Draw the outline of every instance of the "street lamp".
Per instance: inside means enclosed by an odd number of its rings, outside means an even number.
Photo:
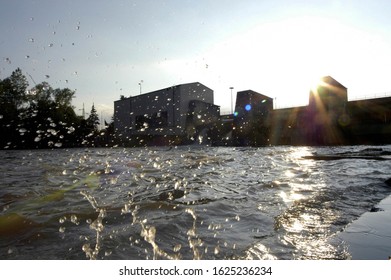
[[[85,119],[85,110],[84,103],[83,101],[83,105],[82,109],[78,109],[82,111],[82,118]]]
[[[142,85],[143,81],[142,79],[139,83],[140,91],[140,96],[142,93]]]
[[[233,95],[232,90],[235,88],[231,86],[229,89],[231,90],[231,114],[233,114]]]

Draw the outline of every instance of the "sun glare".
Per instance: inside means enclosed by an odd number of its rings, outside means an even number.
[[[318,91],[319,87],[324,86],[325,86],[326,83],[321,79],[321,77],[316,78],[318,79],[313,79],[309,84],[310,91],[314,93],[316,93]]]
[[[240,34],[234,34],[230,37],[211,46],[196,57],[189,57],[163,63],[164,69],[173,77],[177,76],[177,81],[184,81],[199,80],[214,89],[216,101],[226,102],[218,105],[229,107],[228,88],[233,85],[237,91],[251,89],[266,95],[274,99],[276,108],[307,105],[310,91],[316,89],[322,82],[321,77],[329,75],[333,76],[356,71],[350,68],[353,63],[349,63],[349,53],[364,35],[351,28],[346,26],[335,20],[326,18],[306,16],[265,23],[261,23],[257,26]],[[341,68],[340,61],[345,61]]]

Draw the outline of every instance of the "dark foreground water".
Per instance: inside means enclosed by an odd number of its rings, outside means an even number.
[[[349,159],[322,161],[301,158],[314,153],[335,153],[360,150],[368,147],[330,147],[318,148],[300,147],[232,148],[194,146],[190,147],[163,148],[42,150],[26,151],[0,151],[0,259],[350,259],[349,249],[340,238],[334,238],[350,224],[391,193],[391,189],[383,182],[390,178],[391,162],[361,159]],[[391,150],[391,146],[384,146],[383,150]]]

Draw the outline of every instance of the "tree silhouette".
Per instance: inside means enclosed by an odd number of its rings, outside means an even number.
[[[20,111],[23,105],[26,100],[26,93],[28,85],[27,79],[23,74],[20,68],[18,68],[12,72],[11,76],[1,81],[0,82],[0,131],[1,135],[0,142],[1,147],[9,147],[16,144],[15,140],[19,137],[20,133],[24,134],[24,128],[20,127]]]
[[[0,149],[8,149],[66,147],[72,147],[90,145],[95,145],[97,141],[102,142],[102,139],[98,139],[99,133],[98,128],[100,124],[99,117],[94,105],[92,105],[91,111],[87,119],[77,116],[72,105],[72,100],[75,96],[75,92],[67,88],[61,89],[59,88],[53,89],[48,82],[42,82],[28,90],[28,83],[20,68],[18,68],[7,78],[0,81]],[[111,138],[109,130],[104,130],[104,142],[108,142]]]
[[[91,132],[98,132],[98,127],[100,124],[99,117],[94,105],[93,103],[89,116],[86,121],[87,121],[87,127],[93,131]]]
[[[92,127],[88,130],[81,117],[77,116],[71,103],[76,93],[68,88],[60,89],[53,89],[48,82],[39,83],[29,90],[27,80],[19,67],[7,78],[0,81],[0,149],[7,148],[19,149],[24,148],[72,147],[82,145],[85,138],[92,133],[95,134],[95,118],[90,120]]]

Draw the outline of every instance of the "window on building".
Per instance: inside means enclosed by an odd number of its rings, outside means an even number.
[[[158,112],[153,114],[151,119],[150,120],[150,127],[154,128],[158,128],[165,127],[168,125],[168,115],[167,111],[161,111],[163,112]]]
[[[146,114],[142,115],[136,116],[136,129],[154,128],[158,128],[165,127],[168,125],[168,115],[167,111],[163,111],[161,112],[157,112],[152,114],[151,116]]]

